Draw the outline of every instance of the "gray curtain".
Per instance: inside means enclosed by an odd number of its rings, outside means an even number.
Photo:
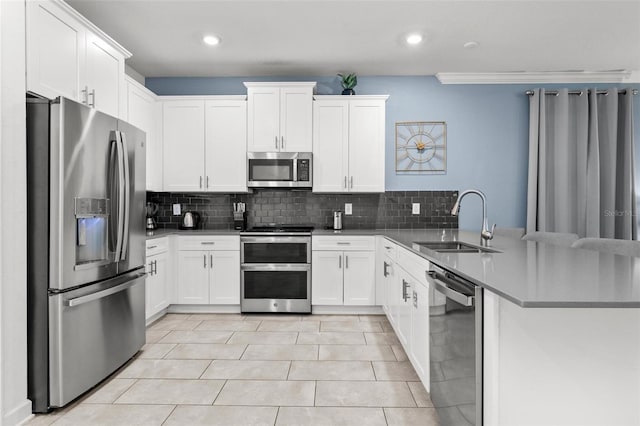
[[[618,93],[618,89],[612,88],[605,94],[596,94],[595,90],[583,90],[581,95],[572,94],[566,89],[558,90],[557,96],[545,94],[545,89],[536,89],[530,99],[529,162],[527,220],[527,232],[539,231],[575,233],[582,237],[637,239],[636,204],[634,184],[634,158],[632,90],[626,90],[626,94]]]

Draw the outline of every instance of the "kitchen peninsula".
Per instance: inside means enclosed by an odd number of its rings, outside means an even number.
[[[490,253],[441,253],[423,248],[415,243],[456,241],[479,246],[479,233],[454,230],[381,230],[314,231],[312,238],[325,237],[376,236],[379,244],[418,257],[428,265],[435,265],[483,288],[483,418],[486,425],[541,424],[639,424],[640,414],[636,403],[640,398],[640,259],[524,241],[498,236],[493,239]],[[389,318],[391,301],[380,272],[385,258],[379,249],[376,253],[376,305],[382,305]],[[230,235],[234,231],[186,231],[187,235]],[[165,230],[157,233],[149,239],[167,236],[179,238],[186,232]],[[397,335],[401,331],[390,317]],[[428,377],[421,376],[423,383],[428,387]]]

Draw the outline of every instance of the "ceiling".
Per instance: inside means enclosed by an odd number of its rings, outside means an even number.
[[[291,0],[285,1],[207,0],[66,0],[69,4],[134,54],[126,63],[146,77],[188,76],[304,76],[332,75],[339,72],[355,72],[359,75],[430,75],[443,72],[476,73],[480,72],[640,70],[640,0],[624,1],[555,1],[551,0],[533,1],[503,0],[499,1],[415,1]],[[405,43],[406,34],[420,32],[426,37],[420,45],[410,46]],[[223,40],[218,46],[207,46],[201,41],[204,34],[215,34]],[[470,41],[479,43],[475,49],[464,49],[463,44]]]

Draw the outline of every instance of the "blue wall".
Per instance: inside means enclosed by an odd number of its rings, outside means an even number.
[[[386,190],[461,190],[476,187],[487,194],[489,220],[505,227],[523,227],[526,222],[526,211],[528,160],[528,98],[523,92],[539,85],[441,85],[434,76],[383,76],[379,77],[358,77],[357,94],[388,94],[386,130]],[[400,121],[445,121],[447,125],[447,173],[443,175],[395,175],[395,123]],[[233,77],[215,78],[186,77],[182,78],[146,78],[146,86],[159,95],[224,95],[247,94],[243,81],[318,81],[317,94],[339,94],[341,89],[338,77]],[[481,220],[480,202],[473,197],[464,200],[460,218],[460,229],[479,229]],[[636,140],[636,164],[640,165],[640,95],[634,97]],[[544,87],[586,87],[577,85],[548,85]],[[638,188],[640,188],[640,173],[638,173]],[[611,85],[597,85],[603,88]]]

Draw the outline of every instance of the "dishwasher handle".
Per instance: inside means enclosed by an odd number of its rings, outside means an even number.
[[[464,294],[452,288],[450,284],[455,283],[455,281],[449,278],[444,274],[434,271],[426,271],[427,280],[433,284],[435,290],[458,303],[466,307],[472,307],[475,303],[475,296]]]

